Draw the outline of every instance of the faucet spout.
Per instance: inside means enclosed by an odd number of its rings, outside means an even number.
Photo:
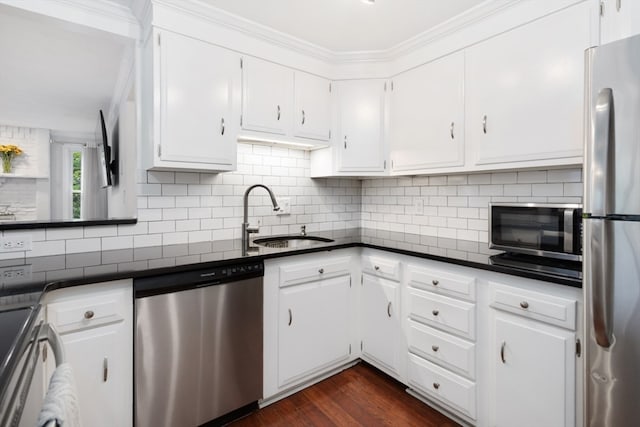
[[[257,227],[253,228],[249,227],[248,216],[248,196],[252,190],[258,187],[264,188],[268,193],[270,197],[273,207],[274,212],[280,209],[274,194],[271,189],[266,186],[262,184],[256,184],[247,188],[244,194],[243,199],[243,212],[242,235],[243,250],[245,254],[248,249],[249,243],[249,235],[252,233],[257,233],[258,231]]]

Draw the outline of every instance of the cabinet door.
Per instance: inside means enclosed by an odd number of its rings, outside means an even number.
[[[240,57],[234,52],[200,41],[163,30],[160,34],[160,120],[161,147],[159,155],[161,161],[192,163],[196,169],[234,170],[236,161],[236,141],[239,124]]]
[[[407,171],[452,166],[460,166],[464,164],[464,52],[459,52],[394,77],[391,95],[391,123],[390,125],[392,170],[397,171]]]
[[[401,353],[399,337],[402,333],[399,300],[399,284],[367,274],[363,274],[361,301],[361,318],[362,352],[366,358],[371,358],[373,362],[379,364],[384,369],[393,373],[399,374],[399,357]]]
[[[500,312],[495,312],[494,324],[495,336],[493,355],[495,362],[495,400],[492,407],[493,425],[503,427],[573,426],[575,422],[575,333],[555,327]]]
[[[311,74],[295,71],[295,94],[293,114],[294,126],[294,136],[325,141],[329,141],[330,121],[330,105],[331,97],[329,80]]]
[[[314,374],[339,362],[348,359],[350,352],[350,317],[349,302],[350,276],[346,275],[340,277],[312,282],[300,285],[285,287],[280,290],[278,334],[278,383],[281,387],[303,377]]]
[[[287,68],[274,63],[246,56],[243,60],[242,83],[242,129],[284,135],[286,134],[291,125],[291,100],[293,88],[293,70]]]
[[[83,423],[98,427],[121,426],[132,426],[132,414],[133,398],[131,382],[133,373],[131,368],[132,362],[132,349],[131,332],[122,330],[126,327],[124,321],[113,324],[62,335],[67,362],[73,367],[74,374],[80,405],[80,415]]]
[[[584,52],[590,45],[590,21],[591,5],[585,2],[497,36],[466,50],[466,127],[465,131],[466,143],[471,145],[475,151],[475,164],[492,164],[565,158],[582,156],[583,138]]]
[[[334,145],[338,151],[339,165],[338,170],[344,172],[352,172],[365,171],[369,172],[384,171],[384,144],[383,146],[385,82],[381,80],[350,80],[336,83],[338,96],[338,124],[340,131]]]
[[[601,0],[602,10],[600,19],[601,29],[600,43],[603,44],[629,37],[640,33],[640,2],[631,0]]]

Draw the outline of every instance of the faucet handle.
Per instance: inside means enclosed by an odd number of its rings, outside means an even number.
[[[300,235],[305,236],[306,236],[306,225],[302,225],[300,228]]]

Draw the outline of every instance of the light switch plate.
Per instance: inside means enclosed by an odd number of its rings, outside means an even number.
[[[280,208],[276,213],[276,215],[289,215],[291,212],[291,198],[289,197],[284,197],[282,198],[278,198],[277,201]]]

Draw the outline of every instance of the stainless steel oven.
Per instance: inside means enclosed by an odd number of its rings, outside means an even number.
[[[565,260],[582,261],[582,206],[577,204],[493,203],[490,207],[489,220],[490,238],[489,244],[490,248],[510,252],[547,257]]]

